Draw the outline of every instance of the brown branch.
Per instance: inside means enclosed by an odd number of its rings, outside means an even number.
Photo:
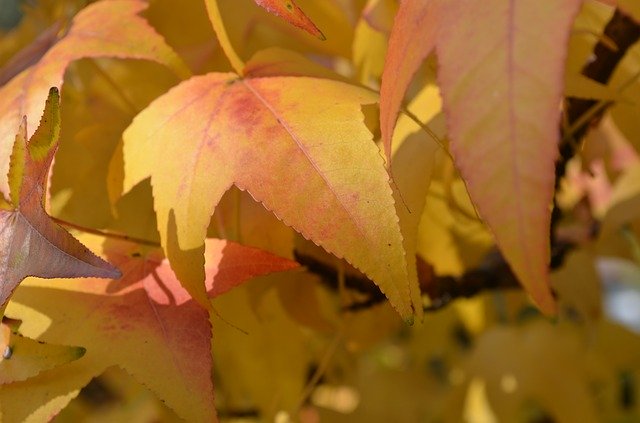
[[[608,83],[617,66],[632,45],[640,39],[640,25],[627,15],[617,9],[605,28],[603,36],[594,48],[593,54],[582,70],[583,75],[602,84]],[[592,115],[590,119],[579,127],[568,137],[561,131],[560,158],[556,167],[556,188],[564,175],[567,163],[576,154],[576,149],[579,144],[574,140],[579,140],[585,135],[589,128],[598,122],[606,110],[612,103],[605,106]],[[595,100],[573,98],[567,98],[565,104],[566,121],[569,127],[573,126],[595,106],[599,103]],[[613,50],[612,43],[617,47]]]

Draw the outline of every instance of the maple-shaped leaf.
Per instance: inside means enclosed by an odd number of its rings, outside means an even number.
[[[381,128],[388,156],[396,116],[411,78],[425,56],[437,47],[439,68],[438,76],[451,141],[450,148],[456,164],[481,215],[494,233],[497,243],[516,274],[539,307],[550,314],[556,308],[550,292],[548,275],[550,210],[554,189],[554,163],[556,158],[565,55],[572,22],[582,2],[578,0],[557,1],[479,0],[408,0],[401,3],[391,35],[381,90]]]
[[[50,87],[62,87],[64,72],[71,62],[83,58],[110,57],[140,59],[155,61],[170,67],[180,76],[185,77],[189,75],[189,71],[181,60],[147,22],[137,14],[148,6],[147,2],[139,0],[113,0],[97,2],[88,6],[76,15],[67,33],[52,47],[43,56],[37,63],[20,73],[5,85],[0,87],[0,193],[8,195],[8,183],[6,179],[9,158],[16,129],[25,114],[30,122],[35,122],[41,116],[46,95]]]
[[[20,421],[44,404],[58,404],[55,408],[59,411],[70,399],[70,393],[78,390],[113,364],[121,367],[153,392],[186,421],[215,421],[212,375],[211,328],[207,312],[193,300],[180,284],[167,261],[158,249],[149,250],[128,242],[118,241],[104,244],[103,253],[123,270],[123,279],[109,283],[95,279],[72,280],[64,285],[49,281],[30,279],[17,291],[8,309],[12,317],[22,319],[21,332],[47,342],[86,347],[85,356],[69,365],[55,368],[26,381],[3,386],[0,392],[0,410],[7,421]],[[207,239],[206,246],[207,296],[214,297],[254,277],[295,268],[297,263],[260,250],[221,240]],[[96,248],[100,248],[101,238],[85,236],[82,240]],[[47,318],[41,319],[34,315],[33,308]],[[71,303],[72,307],[59,307]]]
[[[304,30],[314,36],[323,40],[327,39],[324,35],[311,20],[306,15],[300,7],[292,0],[254,0],[256,4],[262,7],[271,13],[278,16],[291,24]]]
[[[5,199],[0,212],[0,310],[5,306],[11,294],[21,281],[28,276],[47,278],[98,277],[118,278],[120,274],[118,270],[91,252],[66,231],[55,223],[44,211],[45,188],[49,169],[57,148],[60,129],[59,94],[57,88],[52,88],[47,99],[43,117],[37,130],[27,143],[27,121],[25,117],[16,137],[8,177],[10,189],[10,204]]]
[[[413,313],[410,297],[403,243],[387,173],[382,159],[363,120],[361,105],[377,102],[377,96],[368,90],[338,81],[316,77],[273,75],[273,67],[262,65],[241,76],[231,73],[213,73],[196,77],[184,82],[156,100],[136,118],[124,134],[125,192],[150,176],[163,247],[178,277],[193,296],[204,304],[203,243],[211,216],[222,195],[233,185],[247,191],[286,224],[339,258],[344,258],[375,281],[404,319],[411,320]],[[170,159],[162,162],[147,160],[155,151]]]

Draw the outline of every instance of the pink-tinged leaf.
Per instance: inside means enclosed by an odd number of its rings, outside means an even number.
[[[403,98],[414,74],[427,55],[432,52],[435,47],[438,27],[438,9],[440,0],[406,0],[401,2],[390,36],[380,92],[380,122],[381,132],[384,148],[388,163],[390,162],[392,152],[391,143],[398,114],[402,106]]]
[[[52,87],[39,128],[27,144],[26,137],[26,118],[20,127],[12,156],[9,176],[12,204],[4,206],[0,211],[0,310],[4,307],[13,291],[24,278],[31,276],[46,278],[99,277],[117,278],[120,274],[118,270],[91,252],[66,231],[51,220],[44,210],[43,205],[47,175],[56,150],[60,126],[58,90]]]
[[[529,1],[507,0],[478,1],[472,0],[451,0],[440,11],[437,50],[440,67],[438,76],[443,98],[454,160],[467,184],[470,195],[481,215],[493,231],[498,245],[517,276],[539,307],[546,313],[553,313],[556,305],[550,293],[548,272],[550,209],[553,197],[560,113],[566,50],[572,22],[581,4],[581,0],[545,0]]]
[[[23,116],[27,116],[28,122],[36,122],[42,114],[44,103],[50,86],[61,88],[65,70],[72,61],[84,58],[113,57],[151,60],[169,66],[181,77],[187,77],[189,72],[180,59],[147,22],[137,14],[148,6],[146,2],[139,0],[112,0],[97,2],[86,7],[74,18],[68,33],[46,52],[39,61],[16,76],[0,89],[0,193],[8,195],[8,184],[6,178],[8,167],[8,159],[11,151],[16,130]]]
[[[113,364],[121,367],[153,392],[186,421],[203,422],[216,421],[212,378],[211,329],[207,312],[193,300],[180,284],[167,261],[158,250],[146,251],[133,244],[119,241],[106,243],[102,252],[123,270],[123,279],[109,283],[95,279],[74,280],[67,282],[29,280],[17,292],[8,309],[12,316],[23,319],[24,332],[28,335],[43,334],[39,339],[46,342],[84,346],[86,355],[69,367],[68,372],[75,372],[78,365],[86,377],[76,382],[81,385],[69,386],[64,367],[54,368],[55,379],[47,372],[29,380],[4,386],[0,393],[3,417],[11,416],[20,422],[42,404],[51,402],[82,386],[89,377],[98,375]],[[221,240],[208,239],[206,243],[205,253],[208,296],[213,297],[254,277],[298,267],[297,263],[262,251]],[[27,390],[38,397],[38,403],[14,404],[8,400]],[[42,327],[28,319],[30,307],[52,319]],[[102,239],[84,236],[83,241],[98,249]],[[73,307],[60,307],[60,304],[73,304]]]
[[[231,242],[216,240],[206,240],[206,263],[205,267],[206,273],[206,287],[208,296],[212,298],[222,294],[239,285],[245,281],[257,276],[293,269],[300,266],[297,262],[275,256],[257,248],[252,248]]]
[[[224,192],[234,184],[249,193],[285,223],[331,253],[346,260],[369,276],[379,286],[404,319],[412,320],[415,307],[422,306],[411,301],[402,236],[384,163],[363,120],[362,105],[375,103],[378,96],[365,89],[334,80],[315,77],[285,76],[258,77],[259,70],[272,69],[262,62],[249,77],[241,78],[235,74],[214,73],[196,77],[184,82],[156,100],[136,117],[124,134],[125,192],[150,176],[162,242],[174,270],[191,294],[205,305],[202,268],[202,244],[212,215]],[[148,156],[159,150],[172,159],[165,162],[149,161]]]
[[[558,128],[567,42],[572,22],[581,4],[581,0],[556,1],[478,0],[407,0],[402,2],[392,30],[381,90],[381,128],[386,154],[390,155],[393,130],[406,88],[423,58],[436,46],[440,68],[438,74],[454,160],[467,184],[471,198],[494,233],[497,243],[519,279],[543,311],[552,313],[555,307],[549,288],[548,276],[550,207],[554,189],[554,162],[557,155]]]
[[[293,25],[304,30],[310,34],[322,40],[327,39],[324,35],[310,19],[305,14],[301,8],[292,0],[254,0],[256,4],[262,7],[271,13],[278,16]]]

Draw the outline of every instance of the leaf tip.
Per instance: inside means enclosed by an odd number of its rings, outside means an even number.
[[[54,98],[59,97],[59,89],[55,86],[51,86],[49,90],[49,96],[50,98]]]
[[[84,356],[86,352],[86,348],[78,346],[79,347],[74,347],[73,352],[73,356],[77,359],[78,359]]]
[[[554,317],[558,315],[558,308],[557,303],[551,295],[548,293],[543,296],[538,296],[534,298],[534,302],[543,314],[548,317]]]
[[[545,283],[533,286],[527,286],[527,284],[523,285],[528,292],[529,297],[540,311],[547,317],[553,317],[558,315],[558,305],[555,296],[550,287],[551,285],[547,276]]]
[[[405,324],[409,326],[413,326],[415,322],[415,316],[413,313],[412,315],[405,317],[404,320]]]
[[[107,274],[109,279],[115,279],[113,280],[120,279],[122,276],[122,272],[116,267],[108,263],[108,268],[104,269],[107,271],[105,273]]]

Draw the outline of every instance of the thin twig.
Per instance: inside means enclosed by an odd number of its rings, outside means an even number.
[[[79,231],[96,235],[101,236],[107,238],[112,238],[135,243],[145,245],[156,247],[161,247],[160,243],[153,241],[141,238],[134,237],[123,234],[91,228],[86,227],[51,216],[51,219],[58,224],[65,227],[74,229]]]

